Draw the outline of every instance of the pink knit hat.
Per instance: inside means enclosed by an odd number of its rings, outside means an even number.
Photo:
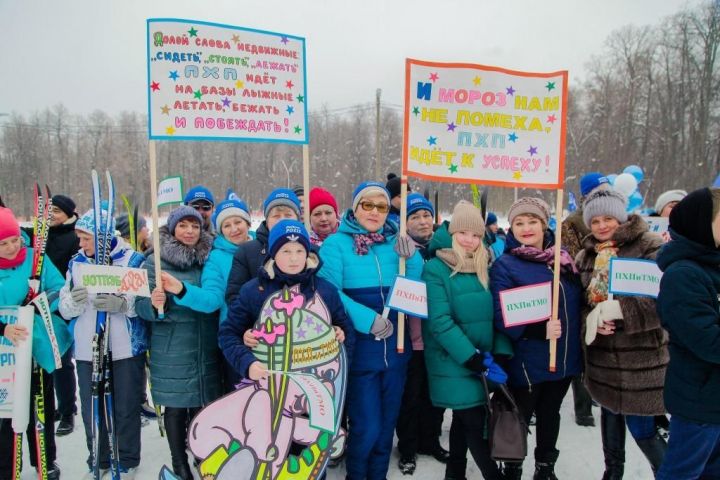
[[[0,207],[0,241],[4,240],[8,238],[20,235],[20,228],[18,223],[12,211],[8,208]]]

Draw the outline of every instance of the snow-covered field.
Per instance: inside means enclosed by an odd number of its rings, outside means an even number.
[[[577,479],[587,480],[601,477],[603,472],[603,458],[600,435],[600,427],[580,427],[575,424],[572,408],[572,394],[568,393],[562,408],[562,423],[558,447],[561,452],[556,471],[560,480]],[[66,480],[80,480],[86,472],[86,463],[87,453],[81,420],[78,414],[76,418],[76,428],[72,434],[57,439],[58,449],[58,462],[62,471],[62,478]],[[170,464],[170,455],[166,440],[160,436],[156,423],[153,421],[142,429],[142,461],[135,479],[142,480],[156,480],[162,464]],[[391,463],[388,479],[392,480],[431,479],[442,479],[444,475],[444,466],[427,456],[420,456],[417,469],[414,476],[403,476],[397,468],[398,455],[395,450]],[[625,478],[635,480],[651,480],[653,477],[649,466],[628,433],[627,438],[627,460]],[[531,479],[533,471],[532,451],[534,447],[534,436],[530,435],[529,440],[530,457],[526,460],[523,479]],[[442,444],[447,447],[451,413],[447,411],[443,428]],[[474,463],[470,458],[467,474],[469,480],[483,478]],[[327,478],[331,480],[345,479],[344,466],[335,469],[330,469]],[[31,480],[37,478],[35,470],[27,469],[21,477],[25,480]],[[593,413],[599,423],[599,409],[594,408]],[[29,459],[25,458],[25,465],[29,465]],[[200,480],[200,476],[196,474],[196,479]]]

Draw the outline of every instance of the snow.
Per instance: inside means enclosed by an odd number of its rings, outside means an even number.
[[[558,447],[561,453],[556,468],[556,474],[561,479],[582,479],[601,478],[603,471],[603,458],[599,422],[600,413],[598,408],[592,409],[598,425],[594,427],[579,427],[574,422],[572,393],[569,393],[563,404],[561,412],[562,418]],[[78,413],[74,432],[67,436],[57,438],[58,462],[62,471],[62,478],[66,480],[81,480],[87,471],[86,463],[87,452],[81,418]],[[170,465],[170,454],[166,439],[160,437],[156,422],[152,420],[142,431],[142,460],[136,476],[136,480],[156,480],[162,464]],[[442,479],[444,475],[444,466],[428,456],[419,456],[417,470],[413,476],[403,476],[397,468],[398,454],[394,449],[388,476],[388,480],[434,479]],[[649,480],[653,478],[649,465],[628,433],[626,447],[626,463],[625,478],[636,480]],[[528,448],[530,453],[525,463],[523,479],[531,479],[534,470],[532,455],[535,439],[534,435],[529,435]],[[467,480],[482,479],[481,474],[468,453]],[[446,411],[441,442],[447,448],[451,411]],[[327,480],[339,480],[345,478],[344,465],[328,471]],[[35,471],[29,467],[27,448],[23,448],[26,454],[24,464],[28,466],[23,473],[22,480],[31,480],[37,478]],[[200,476],[196,474],[196,479],[200,480]]]

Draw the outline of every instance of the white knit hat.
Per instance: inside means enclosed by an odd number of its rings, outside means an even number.
[[[662,193],[658,198],[655,204],[655,211],[657,214],[661,214],[663,209],[668,204],[672,202],[678,202],[682,200],[686,195],[687,197],[687,192],[683,190],[669,190]]]

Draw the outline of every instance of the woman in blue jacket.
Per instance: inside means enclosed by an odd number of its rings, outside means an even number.
[[[396,311],[384,316],[383,311],[386,299],[398,273],[400,255],[407,258],[406,278],[419,280],[422,272],[422,260],[408,236],[399,237],[396,223],[387,220],[390,204],[389,193],[380,182],[364,182],[354,190],[352,207],[344,215],[337,233],[326,239],[319,253],[325,265],[319,274],[336,286],[356,332],[355,352],[351,361],[347,397],[347,411],[351,433],[348,439],[346,463],[348,480],[377,480],[386,478],[391,454],[394,430],[399,412],[408,362],[412,350],[409,335],[405,336],[405,354],[397,353]]]
[[[581,372],[580,316],[582,288],[572,258],[563,249],[561,259],[561,274],[559,308],[559,320],[509,327],[505,327],[498,294],[502,291],[523,286],[553,281],[554,247],[554,233],[548,229],[549,206],[540,198],[523,197],[517,200],[509,210],[508,217],[511,227],[507,236],[505,254],[496,260],[491,269],[491,288],[494,298],[496,327],[507,334],[513,341],[514,357],[507,363],[508,383],[520,409],[528,422],[534,412],[536,416],[535,480],[555,479],[554,466],[559,455],[556,445],[560,423],[560,406],[574,376]],[[503,470],[507,479],[520,479],[522,474],[522,464],[506,463]],[[549,339],[557,339],[557,363],[555,372],[549,372]]]

